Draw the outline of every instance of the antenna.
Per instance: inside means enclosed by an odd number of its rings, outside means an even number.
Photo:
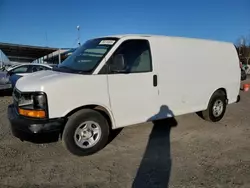
[[[78,24],[77,28],[78,36],[78,45],[80,46],[81,45],[80,42],[80,26]]]

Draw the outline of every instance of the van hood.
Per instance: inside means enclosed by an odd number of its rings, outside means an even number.
[[[54,71],[50,70],[46,70],[44,71],[40,71],[30,74],[19,79],[16,84],[16,88],[21,91],[29,92],[40,91],[45,91],[45,88],[48,87],[53,87],[53,85],[59,84],[63,85],[67,83],[64,82],[68,82],[68,80],[73,78],[82,76],[83,75],[69,73]]]

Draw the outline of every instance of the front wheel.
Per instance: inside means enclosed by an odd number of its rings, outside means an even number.
[[[209,102],[208,107],[205,111],[202,112],[202,116],[205,120],[213,122],[217,122],[221,120],[224,116],[226,110],[227,102],[226,95],[225,93],[221,91],[217,91],[211,98]]]
[[[93,154],[97,152],[103,148],[107,144],[109,136],[109,126],[107,120],[98,112],[94,110],[88,109],[83,109],[70,116],[68,121],[65,127],[63,132],[62,139],[63,143],[67,150],[68,150],[73,154],[79,156],[85,156]]]

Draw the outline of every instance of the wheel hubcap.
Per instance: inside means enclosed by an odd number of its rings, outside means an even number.
[[[216,100],[213,107],[213,115],[216,117],[220,116],[222,114],[223,110],[224,107],[223,102],[222,100]]]
[[[82,123],[77,127],[77,128],[74,135],[74,140],[77,145],[81,148],[85,148],[84,149],[92,147],[100,140],[101,134],[101,129],[99,124],[93,121],[87,121]]]

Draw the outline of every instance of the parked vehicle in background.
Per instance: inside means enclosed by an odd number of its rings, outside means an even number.
[[[248,66],[247,65],[243,65],[241,61],[240,63],[241,73],[241,81],[243,81],[247,79],[247,72]]]
[[[245,70],[242,68],[241,69],[241,81],[243,81],[247,79],[247,75]]]
[[[3,66],[4,67],[0,67],[0,72],[5,71],[5,67]]]
[[[12,65],[3,65],[0,69],[0,71],[7,71],[15,67],[21,65],[19,64],[16,64]]]
[[[8,71],[16,67],[22,65],[20,64],[13,64],[15,65],[6,66],[5,70],[6,69]]]
[[[31,73],[32,73],[43,70],[51,70],[52,68],[51,66],[44,64],[22,64],[20,65],[15,65],[9,68],[2,72],[0,72],[0,90],[4,90],[13,88],[15,85],[18,79]]]
[[[240,83],[240,68],[238,54],[233,44],[224,42],[174,37],[156,36],[126,35],[122,36],[116,36],[97,38],[88,41],[80,47],[68,58],[51,71],[37,72],[18,81],[13,93],[14,103],[8,107],[8,115],[11,125],[13,134],[18,137],[23,132],[34,134],[53,132],[62,133],[62,140],[66,148],[73,154],[83,156],[92,154],[102,149],[107,143],[111,130],[135,124],[167,118],[194,112],[200,112],[203,118],[212,122],[218,122],[223,118],[228,104],[235,103],[239,99]]]

